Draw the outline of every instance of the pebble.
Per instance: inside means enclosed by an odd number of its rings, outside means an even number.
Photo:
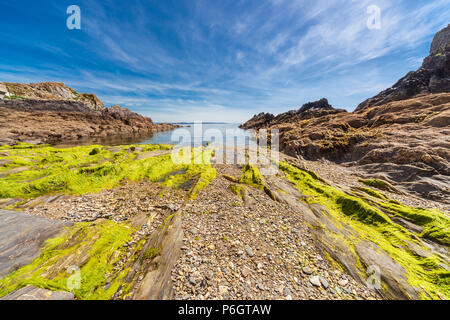
[[[251,273],[251,271],[248,267],[244,266],[241,271],[241,272],[244,277],[248,277]]]
[[[324,288],[324,289],[328,289],[329,285],[327,279],[321,276],[320,275],[319,279],[321,283]]]
[[[302,270],[305,274],[310,275],[314,272],[313,271],[310,267],[306,266],[302,268]]]
[[[250,246],[246,245],[245,248],[245,250],[249,257],[253,257],[254,256],[254,252],[252,248]]]
[[[311,277],[310,278],[310,283],[314,285],[315,286],[319,287],[321,286],[321,282],[319,276],[313,276]]]
[[[291,295],[291,292],[289,288],[287,287],[285,287],[283,291],[284,296],[286,297]]]
[[[347,279],[343,279],[338,281],[339,286],[344,287],[348,284],[348,280]]]
[[[227,294],[227,293],[229,289],[227,286],[219,286],[219,294],[222,295]]]

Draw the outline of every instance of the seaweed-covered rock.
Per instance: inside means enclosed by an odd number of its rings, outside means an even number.
[[[58,220],[53,220],[14,211],[0,210],[0,278],[21,267],[28,264],[39,255],[46,240],[55,236],[59,233],[66,227],[72,225],[72,223]]]

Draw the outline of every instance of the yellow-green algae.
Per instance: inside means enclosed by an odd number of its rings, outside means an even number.
[[[79,223],[65,230],[60,236],[47,240],[41,254],[30,264],[19,269],[0,280],[0,297],[22,287],[30,285],[55,291],[71,291],[77,299],[110,299],[116,292],[122,284],[122,280],[128,274],[128,269],[114,270],[115,264],[126,254],[123,249],[125,243],[131,241],[131,234],[136,230],[125,224],[117,223],[107,220],[94,223]],[[67,269],[74,266],[80,268],[80,288],[68,288],[68,279],[72,276]],[[108,279],[112,280],[107,287],[107,274],[111,275]]]
[[[406,270],[409,283],[420,291],[420,297],[425,299],[429,298],[438,299],[440,294],[450,298],[450,272],[441,266],[445,263],[441,256],[433,255],[426,258],[420,256],[409,247],[411,243],[419,246],[426,250],[418,240],[422,236],[446,243],[448,239],[450,222],[447,216],[437,210],[427,210],[419,208],[412,208],[387,200],[381,200],[376,202],[355,196],[349,195],[320,181],[309,173],[284,162],[280,162],[280,169],[286,174],[286,178],[295,184],[296,188],[306,195],[314,196],[304,199],[310,203],[318,203],[325,206],[335,218],[351,226],[360,235],[349,241],[345,241],[349,247],[350,252],[354,252],[353,245],[362,239],[366,239],[376,244],[387,253]],[[417,236],[391,220],[383,210],[387,210],[423,226],[425,230],[423,234]]]
[[[249,163],[244,166],[242,170],[243,172],[241,176],[238,181],[238,182],[242,184],[246,184],[262,190],[264,189],[264,179],[262,175],[260,173],[256,165],[251,164]]]
[[[243,198],[243,197],[245,193],[245,186],[241,184],[234,184],[230,186],[230,188],[233,193],[241,198]]]
[[[20,144],[13,146],[0,146],[0,159],[8,160],[0,168],[0,198],[23,198],[28,199],[56,192],[71,194],[81,194],[94,192],[117,186],[124,181],[135,181],[146,178],[168,187],[177,187],[190,181],[189,197],[193,198],[216,177],[216,169],[211,166],[212,149],[192,151],[190,156],[192,161],[186,164],[176,164],[172,161],[170,152],[161,155],[159,151],[170,150],[172,146],[162,145],[149,145],[109,147],[95,146],[87,146],[59,149],[44,145],[38,146],[26,144]],[[130,269],[126,267],[114,271],[114,265],[123,255],[123,245],[131,240],[130,236],[134,230],[125,223],[117,223],[107,220],[91,223],[79,223],[67,229],[61,236],[47,240],[41,255],[28,265],[23,267],[0,280],[0,297],[24,286],[31,285],[52,290],[71,291],[67,286],[67,279],[71,276],[66,269],[73,265],[81,268],[81,288],[71,290],[78,299],[111,299],[120,288],[124,297],[129,291],[132,284],[127,284],[123,281]],[[153,248],[144,253],[145,260],[157,256],[161,248]],[[161,226],[165,229],[172,216],[169,216]],[[138,243],[134,250],[139,250],[143,243]],[[147,154],[152,151],[157,151],[155,157]],[[147,153],[146,157],[138,158],[140,153]],[[106,274],[110,282],[106,283]],[[14,168],[22,169],[16,172]]]
[[[172,161],[170,153],[151,157],[137,158],[140,153],[162,150],[170,150],[171,146],[165,145],[157,145],[121,146],[116,148],[97,146],[84,146],[61,149],[46,146],[37,146],[25,144],[21,144],[14,146],[0,146],[0,160],[6,160],[6,164],[0,167],[0,198],[22,198],[27,199],[58,192],[76,195],[97,192],[103,189],[116,187],[125,180],[136,181],[146,178],[155,182],[163,182],[165,186],[179,185],[191,179],[196,179],[190,192],[191,197],[195,197],[198,192],[210,183],[216,176],[216,171],[211,165],[211,150],[197,152],[193,151],[191,156],[192,160],[202,156],[202,161],[189,164],[177,164]],[[180,171],[185,174],[170,174]]]
[[[367,186],[376,188],[380,190],[389,191],[397,193],[399,193],[399,191],[389,183],[385,181],[377,179],[360,179],[359,182]]]

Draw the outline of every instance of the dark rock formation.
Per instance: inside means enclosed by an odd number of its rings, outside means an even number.
[[[299,112],[304,112],[313,109],[326,109],[331,110],[334,108],[327,102],[329,101],[325,98],[323,98],[319,100],[314,102],[309,102],[303,105],[299,110]]]
[[[269,113],[261,113],[255,116],[244,124],[239,127],[245,129],[258,129],[267,128],[274,125],[285,123],[292,123],[307,119],[333,114],[341,113],[347,111],[340,109],[335,109],[329,104],[327,99],[323,98],[319,100],[314,102],[309,102],[303,105],[300,109],[296,110],[292,110],[275,116]]]
[[[383,91],[377,95],[361,103],[356,109],[357,112],[371,107],[385,104],[389,102],[408,99],[421,94],[440,93],[450,91],[450,25],[435,35],[431,46],[430,55],[424,59],[422,66],[418,70],[409,73],[390,88]]]
[[[369,175],[397,183],[409,191],[426,198],[444,202],[449,205],[450,193],[450,146],[448,141],[450,122],[450,25],[435,36],[431,48],[431,55],[425,59],[421,69],[410,73],[400,80],[393,87],[362,103],[355,112],[331,109],[326,101],[307,104],[299,110],[285,113],[272,118],[261,113],[241,126],[245,129],[278,129],[280,133],[280,150],[289,155],[310,160],[315,160],[323,158],[349,166],[357,166]]]

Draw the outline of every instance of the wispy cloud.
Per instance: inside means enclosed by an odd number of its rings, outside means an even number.
[[[69,32],[64,25],[66,1],[44,1],[29,8],[45,22],[40,27],[28,19],[30,15],[13,3],[8,3],[8,15],[0,11],[0,28],[5,31],[0,43],[4,49],[0,53],[0,76],[4,81],[33,82],[47,80],[63,81],[79,90],[94,92],[108,104],[120,104],[148,115],[158,121],[207,120],[225,119],[243,121],[253,114],[261,111],[280,112],[299,106],[305,102],[326,96],[336,106],[351,109],[364,99],[391,85],[401,76],[412,68],[417,68],[423,57],[427,55],[428,47],[434,33],[447,24],[450,11],[448,0],[425,1],[389,0],[279,0],[211,2],[207,0],[168,2],[131,0],[125,5],[110,1],[79,0],[82,13],[82,31]],[[368,5],[378,5],[381,10],[381,30],[369,30],[366,25]]]

